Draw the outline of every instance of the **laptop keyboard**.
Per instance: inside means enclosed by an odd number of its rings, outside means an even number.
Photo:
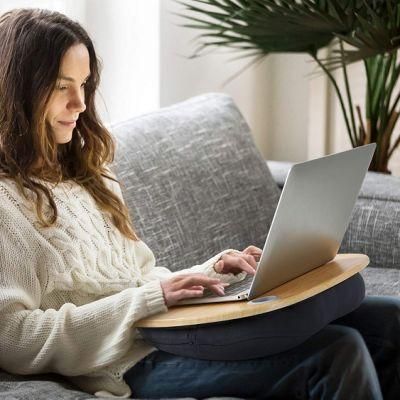
[[[225,296],[235,295],[247,290],[249,290],[254,277],[253,275],[249,274],[247,274],[245,278],[241,281],[236,283],[230,284],[230,286],[225,287]],[[206,289],[203,294],[202,298],[219,297],[223,297],[216,294],[210,290]]]

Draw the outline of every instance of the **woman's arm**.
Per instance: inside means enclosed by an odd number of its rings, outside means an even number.
[[[46,288],[48,274],[43,265],[39,265],[40,259],[34,252],[39,250],[28,246],[29,232],[20,232],[15,221],[5,211],[0,210],[0,367],[12,373],[27,374],[54,372],[69,376],[84,374],[111,363],[124,355],[132,345],[136,331],[134,327],[136,321],[153,314],[167,311],[159,281],[149,282],[138,288],[129,288],[120,292],[82,306],[66,303],[58,309],[41,309],[41,300]]]

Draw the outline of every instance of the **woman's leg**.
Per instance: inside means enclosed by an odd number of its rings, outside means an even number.
[[[138,363],[125,374],[124,378],[132,390],[132,398],[168,398],[191,397],[199,399],[212,396],[264,399],[359,400],[378,400],[382,399],[378,380],[371,357],[361,335],[354,329],[338,325],[328,326],[295,348],[279,354],[249,360],[233,361],[222,361],[204,360],[179,356],[160,351],[154,352]]]
[[[333,324],[337,324],[344,325],[358,330],[365,341],[374,362],[379,378],[384,398],[388,400],[396,399],[400,399],[400,298],[392,297],[386,297],[370,296],[365,299],[359,308],[342,318],[333,322]]]
[[[332,321],[356,309],[361,303],[365,295],[364,281],[358,273],[351,278],[313,297],[289,307],[252,317],[209,324],[157,329],[153,328],[139,329],[144,339],[158,349],[170,353],[177,355],[208,360],[244,360],[273,355],[294,348],[322,329]]]

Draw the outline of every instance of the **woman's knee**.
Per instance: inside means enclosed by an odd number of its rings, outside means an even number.
[[[343,395],[345,393],[353,393],[352,398],[363,399],[382,399],[378,378],[374,364],[365,342],[361,335],[356,329],[339,325],[329,325],[329,327],[321,332],[315,339],[320,341],[319,345],[320,351],[310,358],[310,362],[316,362],[317,366],[316,371],[323,371],[322,375],[328,376],[336,387],[344,389],[341,398],[350,398]]]
[[[356,329],[348,327],[340,327],[339,329],[338,342],[342,343],[341,344],[341,345],[348,346],[352,348],[358,348],[362,347],[366,344],[365,343],[361,335]]]
[[[361,334],[354,328],[336,325],[330,325],[336,332],[336,340],[332,341],[332,346],[333,350],[337,356],[341,355],[346,358],[350,357],[354,361],[352,362],[363,363],[366,359],[370,360],[371,358],[368,349],[364,340]]]

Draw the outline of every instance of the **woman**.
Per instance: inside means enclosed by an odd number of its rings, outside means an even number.
[[[195,397],[228,396],[265,398],[376,399],[394,398],[399,389],[399,303],[397,299],[372,298],[362,301],[365,289],[359,275],[313,298],[278,312],[241,320],[192,328],[139,332],[134,326],[138,320],[156,313],[165,312],[180,299],[203,295],[204,288],[223,295],[225,284],[240,281],[248,272],[253,274],[261,251],[252,245],[242,251],[227,249],[202,264],[174,273],[156,266],[153,253],[135,233],[117,181],[108,167],[114,157],[114,141],[96,115],[94,97],[99,81],[99,69],[93,44],[82,27],[59,13],[42,10],[20,10],[5,13],[0,19],[0,191],[0,244],[0,368],[21,375],[54,372],[66,376],[83,390],[101,396],[111,395],[123,397]],[[194,345],[183,340],[190,335]],[[200,346],[205,349],[195,357]]]

